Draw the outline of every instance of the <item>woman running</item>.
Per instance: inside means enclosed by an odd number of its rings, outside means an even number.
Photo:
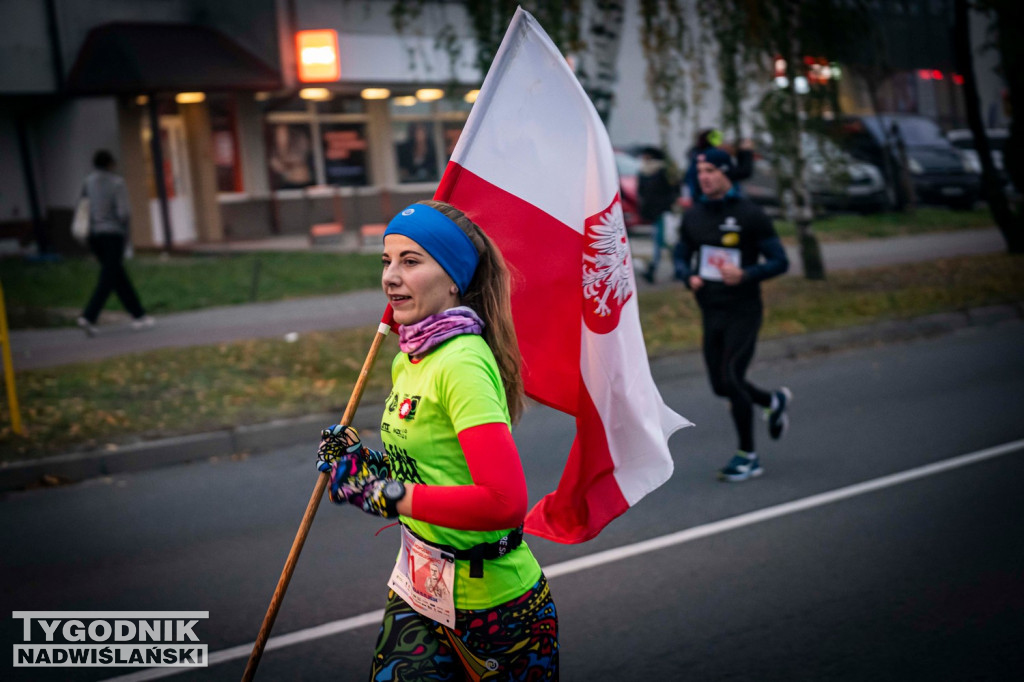
[[[500,252],[478,226],[450,204],[424,200],[405,209],[390,222],[384,234],[382,285],[399,327],[400,352],[392,362],[392,387],[381,423],[384,454],[363,448],[354,430],[342,424],[323,430],[317,468],[330,474],[329,499],[401,523],[402,544],[389,584],[390,590],[372,664],[371,680],[558,679],[557,613],[546,580],[522,535],[528,495],[522,467],[510,428],[524,409],[520,358],[510,311],[509,275]]]

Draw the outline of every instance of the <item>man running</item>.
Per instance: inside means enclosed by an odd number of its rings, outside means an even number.
[[[728,398],[739,439],[738,451],[718,475],[724,481],[743,481],[761,474],[763,470],[755,449],[753,433],[753,405],[764,407],[771,438],[779,439],[788,426],[787,408],[793,396],[785,386],[770,393],[748,382],[744,376],[753,357],[763,315],[760,282],[784,273],[788,268],[788,258],[769,217],[753,202],[739,195],[730,179],[734,164],[730,155],[720,149],[708,149],[697,156],[697,175],[703,197],[684,213],[674,257],[676,277],[695,293],[703,318],[703,354],[714,394]]]

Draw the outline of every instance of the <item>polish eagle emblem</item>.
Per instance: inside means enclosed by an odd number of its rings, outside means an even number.
[[[617,327],[621,309],[633,294],[634,289],[630,251],[619,196],[617,195],[610,207],[590,218],[585,222],[584,239],[582,287],[584,301],[584,321],[591,331],[602,334],[610,332]]]

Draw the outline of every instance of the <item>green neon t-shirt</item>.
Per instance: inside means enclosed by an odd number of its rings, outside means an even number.
[[[411,362],[407,354],[399,352],[392,365],[393,388],[387,400],[381,424],[381,438],[388,453],[392,476],[400,480],[429,485],[472,485],[473,481],[458,439],[459,431],[485,424],[510,423],[505,394],[498,367],[490,349],[481,336],[465,334],[446,341],[416,363]],[[455,604],[458,609],[483,609],[492,607],[520,596],[540,579],[541,569],[525,541],[519,548],[503,557],[484,561],[484,578],[470,578],[469,560],[456,560]],[[414,532],[430,542],[466,549],[480,543],[497,541],[511,530],[481,531],[458,530],[427,523],[403,516],[401,520]]]

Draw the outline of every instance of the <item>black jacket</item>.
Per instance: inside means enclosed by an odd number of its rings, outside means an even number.
[[[642,167],[638,175],[637,195],[638,199],[638,207],[641,218],[647,223],[653,223],[664,213],[670,210],[675,201],[679,197],[678,187],[669,181],[664,163],[660,162],[654,162],[647,168]]]
[[[689,286],[689,277],[694,274],[700,274],[705,284],[695,293],[701,308],[720,308],[746,304],[760,306],[760,281],[785,273],[789,265],[787,256],[770,219],[758,206],[748,199],[731,191],[724,199],[717,201],[702,199],[684,214],[674,255],[676,276]],[[737,285],[728,285],[715,279],[714,272],[701,274],[702,253],[705,260],[724,257],[736,258],[744,272],[743,281]]]

